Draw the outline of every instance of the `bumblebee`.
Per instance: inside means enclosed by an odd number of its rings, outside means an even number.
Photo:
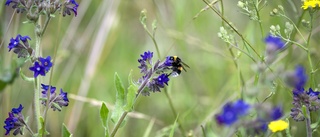
[[[190,68],[187,64],[182,61],[178,56],[168,56],[167,58],[168,60],[171,64],[172,68],[171,68],[172,70],[173,71],[169,74],[175,77],[176,76],[180,75],[182,70],[185,70],[183,71],[187,72],[185,68],[186,67]]]

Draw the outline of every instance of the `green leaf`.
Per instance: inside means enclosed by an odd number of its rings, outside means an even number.
[[[307,112],[306,111],[307,107],[304,105],[302,107],[302,113],[305,118],[309,118],[309,116],[307,116]]]
[[[51,102],[54,107],[60,111],[63,109],[58,105],[60,104],[54,103],[56,102]]]
[[[61,125],[63,125],[62,128],[62,137],[72,137],[72,135],[64,123]]]
[[[127,103],[124,107],[124,110],[127,112],[131,112],[133,109],[134,102],[136,97],[136,92],[138,89],[138,87],[134,85],[130,85],[128,88],[127,99]]]
[[[39,131],[38,136],[41,136],[49,135],[49,132],[45,130],[47,129],[44,129],[44,123],[45,125],[43,117],[38,118],[40,119],[41,126],[40,124],[41,127]],[[43,134],[44,132],[44,135]]]
[[[25,76],[21,70],[21,67],[19,70],[21,78],[26,81],[29,82],[33,82],[34,80],[34,78],[33,77],[29,77]]]
[[[100,118],[102,122],[102,124],[105,129],[105,136],[108,137],[109,137],[108,122],[108,120],[109,110],[104,102],[103,102],[100,109]]]
[[[120,78],[116,72],[114,78],[115,79],[116,93],[116,99],[114,111],[112,112],[111,119],[112,122],[115,123],[118,121],[124,111],[123,108],[125,98],[124,91],[125,93],[124,87]]]
[[[146,13],[147,13],[146,9],[143,9],[140,14],[140,21],[144,28],[146,29],[146,21],[147,17]]]

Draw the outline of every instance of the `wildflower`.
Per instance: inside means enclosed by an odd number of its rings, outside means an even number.
[[[294,72],[290,72],[286,74],[286,82],[288,85],[293,87],[298,90],[302,90],[303,92],[303,87],[304,87],[307,81],[307,77],[308,78],[305,72],[305,71],[304,67],[299,65],[300,66],[297,66]]]
[[[16,135],[20,133],[22,136],[22,129],[26,124],[24,120],[24,118],[22,114],[21,113],[21,112],[23,108],[24,107],[20,104],[18,108],[13,108],[11,112],[8,113],[9,117],[7,118],[6,119],[4,122],[5,123],[4,128],[6,131],[5,135],[9,135],[11,130],[13,131],[13,135]]]
[[[243,123],[239,123],[245,126],[246,128],[248,135],[253,136],[263,134],[267,131],[269,122],[274,121],[279,119],[283,116],[283,112],[282,107],[278,106],[274,107],[270,104],[264,103],[265,104],[260,104],[253,106],[253,108],[257,113],[257,118],[253,120],[246,121]]]
[[[286,122],[282,120],[276,120],[278,121],[273,121],[268,124],[269,129],[273,132],[283,131],[284,130],[288,128],[289,124]]]
[[[21,11],[21,13],[25,11],[26,11],[25,5],[26,5],[25,1],[17,0],[6,0],[6,1],[5,5],[8,6],[12,3],[12,7],[13,9],[17,9],[17,13],[20,13]]]
[[[63,16],[70,15],[71,15],[71,12],[73,12],[76,17],[77,15],[77,9],[79,5],[75,0],[66,0],[64,4],[65,8],[64,6]]]
[[[304,89],[300,90],[294,89],[293,92],[293,103],[292,101],[293,107],[290,114],[293,119],[297,121],[301,121],[305,120],[305,118],[303,114],[302,107],[304,106],[310,111],[316,111],[320,109],[320,101],[318,96],[320,93],[320,92],[316,91],[314,91],[310,88],[309,87],[309,91],[304,91]]]
[[[215,116],[216,122],[220,125],[226,125],[230,126],[236,122],[240,117],[245,115],[247,114],[249,109],[250,109],[250,105],[246,103],[242,100],[239,100],[235,102],[234,103],[230,102],[223,106],[223,109],[221,113],[216,115]]]
[[[45,76],[46,73],[45,68],[44,66],[43,68],[43,66],[38,63],[40,62],[36,62],[35,61],[34,66],[30,67],[29,69],[34,72],[34,78],[36,78],[40,73],[40,75]]]
[[[269,35],[264,39],[266,40],[264,40],[267,45],[267,53],[269,53],[277,51],[283,49],[285,44],[282,40],[281,38],[275,36]]]
[[[29,46],[28,40],[30,40],[32,39],[28,36],[22,36],[19,34],[15,37],[17,38],[11,38],[10,41],[9,46],[8,44],[9,52],[13,49],[14,49],[13,52],[17,54],[18,54],[18,58],[22,57],[26,57],[31,55],[33,53],[33,49]],[[22,43],[19,42],[22,41]]]
[[[311,8],[315,8],[317,5],[319,8],[320,3],[320,0],[305,0],[302,7],[305,11],[307,9],[310,7]]]
[[[153,52],[147,51],[148,52],[143,52],[145,53],[140,55],[141,57],[141,59],[138,59],[138,61],[140,64],[141,65],[137,67],[141,69],[141,70],[140,72],[144,74],[146,74],[148,69],[152,64],[152,62]]]
[[[52,66],[51,58],[52,57],[48,56],[45,58],[40,57],[39,59],[42,65],[45,69],[47,71],[49,71]]]
[[[68,106],[69,101],[67,96],[67,92],[64,92],[61,88],[60,90],[60,94],[58,95],[55,93],[56,89],[56,87],[51,86],[50,89],[50,94],[49,105],[54,111],[56,110],[61,111],[61,107],[66,106]],[[45,105],[47,104],[47,100],[48,96],[49,85],[41,84],[42,86],[43,92],[42,90],[42,95],[43,101],[42,99],[42,104]]]

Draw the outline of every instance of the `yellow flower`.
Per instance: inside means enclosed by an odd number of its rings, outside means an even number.
[[[320,4],[320,0],[305,0],[302,7],[304,9],[310,8],[308,7],[315,8],[318,4],[318,8]]]
[[[276,121],[271,121],[268,126],[271,131],[274,132],[285,130],[287,127],[288,129],[289,124],[286,122],[282,120],[278,120]]]

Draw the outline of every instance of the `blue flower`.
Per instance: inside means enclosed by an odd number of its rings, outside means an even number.
[[[28,39],[30,40],[32,39],[28,36],[22,36],[19,34],[15,37],[17,38],[11,38],[10,41],[9,46],[8,44],[9,52],[13,49],[14,49],[13,52],[17,54],[18,54],[18,58],[22,57],[26,57],[31,55],[33,53],[33,49],[29,46]],[[20,39],[23,42],[21,43],[20,44]]]
[[[148,52],[143,52],[145,53],[140,55],[141,57],[141,59],[138,59],[138,61],[140,64],[141,65],[137,67],[140,68],[140,72],[144,74],[145,76],[148,71],[149,66],[153,65],[152,64],[153,52],[147,51]]]
[[[169,79],[167,74],[160,74],[162,75],[158,76],[157,80],[157,84],[161,87],[162,87],[166,86],[164,84],[168,85],[168,81],[171,79]]]
[[[23,108],[24,107],[20,104],[18,108],[12,108],[12,113],[17,114],[21,113],[21,112]]]
[[[41,65],[46,69],[44,70],[49,71],[52,66],[51,58],[52,57],[48,56],[45,58],[40,57],[39,59],[41,63]]]
[[[311,88],[308,89],[310,90],[306,93],[311,97],[315,97],[314,96],[318,97],[318,96],[320,93],[320,92],[316,91],[312,91],[314,90]]]
[[[269,35],[264,39],[266,40],[264,40],[267,45],[267,52],[273,52],[281,49],[284,48],[285,43],[283,42],[281,38],[275,36]]]
[[[299,90],[300,90],[301,88],[302,90],[305,85],[308,77],[307,76],[305,72],[305,71],[304,67],[299,65],[299,66],[296,67],[295,74],[296,78],[295,76],[295,88]]]
[[[20,104],[18,108],[13,108],[12,111],[8,113],[9,117],[7,118],[6,119],[4,122],[5,123],[4,128],[6,131],[5,135],[9,135],[11,130],[13,130],[13,135],[16,135],[20,133],[22,136],[22,129],[25,125],[25,123],[23,115],[22,116],[21,112],[23,108],[24,107]]]
[[[77,15],[77,9],[79,5],[75,0],[66,0],[68,1],[64,4],[65,8],[64,6],[63,16],[67,15],[71,15],[71,10],[73,12],[76,17]]]
[[[45,68],[44,66],[43,68],[43,66],[38,63],[40,62],[36,62],[35,61],[34,66],[30,67],[29,69],[34,72],[34,78],[36,78],[40,73],[40,75],[45,76],[46,73]]]
[[[145,61],[151,60],[153,56],[153,52],[147,51],[148,52],[144,52],[144,54],[139,55],[143,58],[141,59]]]
[[[28,36],[23,36],[19,35],[20,39],[22,42],[26,42],[29,38],[30,41],[32,39]]]
[[[46,96],[43,97],[46,97],[47,92],[49,89],[49,85],[41,84],[42,87],[41,88],[45,91],[42,91],[42,94]],[[50,93],[53,94],[55,92],[56,88],[56,87],[51,86],[50,89]]]
[[[279,107],[274,107],[271,112],[271,121],[277,120],[281,118],[283,116],[283,112],[281,107],[277,106]]]
[[[245,115],[247,114],[249,109],[251,108],[249,104],[245,103],[243,100],[239,100],[233,103],[231,102],[229,102],[223,106],[223,109],[221,113],[216,115],[215,116],[216,122],[220,125],[226,125],[230,126],[236,122],[240,117]]]
[[[9,50],[9,52],[14,48],[15,48],[19,45],[20,41],[20,37],[19,36],[21,35],[17,35],[15,39],[13,38],[10,39],[10,42],[8,46]]]
[[[10,4],[10,3],[14,3],[14,5],[18,5],[16,4],[19,3],[14,0],[7,0],[5,4],[7,6],[11,5]]]
[[[6,0],[6,1],[5,5],[8,6],[12,3],[12,7],[13,9],[17,9],[17,13],[20,13],[21,11],[21,13],[25,11],[26,11],[26,7],[25,6],[26,2],[22,3],[21,0]]]
[[[61,107],[66,106],[68,106],[69,100],[67,96],[67,92],[64,92],[61,88],[60,90],[60,94],[58,95],[54,92],[56,91],[56,87],[51,86],[50,95],[49,103],[51,108],[55,111],[56,110],[61,111]],[[49,85],[41,84],[42,85],[42,89],[44,89],[44,91],[42,91],[42,95],[43,101],[42,99],[42,104],[46,106],[48,98],[48,95]]]
[[[309,91],[304,91],[304,89],[300,90],[294,89],[293,92],[293,103],[292,101],[293,107],[290,114],[293,119],[297,121],[301,121],[305,120],[302,109],[302,106],[304,106],[311,111],[318,111],[320,108],[320,100],[318,96],[320,93],[320,92],[316,91],[313,91],[313,89],[309,88]]]

